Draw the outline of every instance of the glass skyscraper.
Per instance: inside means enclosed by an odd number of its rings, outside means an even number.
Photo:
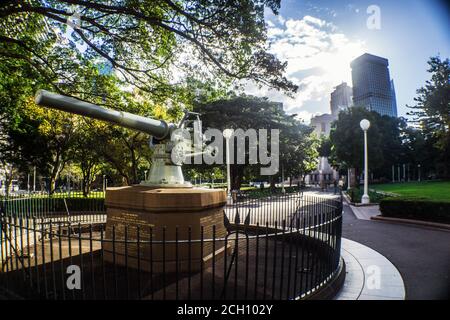
[[[349,108],[352,104],[352,88],[347,85],[348,84],[344,82],[334,88],[336,89],[331,93],[330,106],[332,115],[336,117],[341,110],[345,110]]]
[[[365,53],[351,62],[353,89],[353,105],[357,107],[361,106],[371,111],[375,111],[382,115],[397,117],[397,111],[395,93],[393,82],[390,78],[387,59],[373,55]]]

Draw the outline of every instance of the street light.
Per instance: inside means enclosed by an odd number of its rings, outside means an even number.
[[[233,129],[226,129],[223,131],[223,135],[226,141],[226,155],[227,175],[227,190],[228,198],[232,197],[231,196],[231,187],[230,168],[230,154],[229,141],[234,132]]]
[[[367,131],[370,127],[370,123],[367,119],[363,119],[360,123],[360,127],[364,132],[364,193],[361,200],[362,204],[366,204],[370,203],[370,199],[368,195],[368,156],[367,135]]]

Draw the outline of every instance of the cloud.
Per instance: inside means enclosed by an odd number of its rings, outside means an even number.
[[[329,112],[329,104],[330,94],[335,86],[344,81],[351,85],[350,61],[365,52],[365,45],[363,41],[349,39],[345,34],[339,32],[337,27],[333,23],[308,15],[300,19],[286,19],[279,17],[269,17],[267,25],[268,39],[271,53],[275,54],[281,61],[287,61],[286,77],[299,86],[299,91],[294,97],[290,98],[279,92],[265,88],[260,88],[251,82],[246,84],[246,93],[261,96],[268,96],[271,100],[283,102],[286,111],[290,113],[296,113],[306,121],[314,114]]]

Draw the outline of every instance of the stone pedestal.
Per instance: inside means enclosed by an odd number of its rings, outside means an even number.
[[[223,209],[226,202],[226,193],[222,190],[216,190],[189,188],[168,189],[139,186],[108,188],[105,201],[107,209],[107,218],[105,238],[111,240],[104,245],[104,257],[105,261],[132,268],[138,268],[155,273],[188,272],[195,272],[200,270],[201,266],[210,263],[213,257],[218,259],[224,254],[224,241],[219,241],[205,241],[213,238],[213,226],[215,226],[215,238],[223,238],[227,234],[223,221]],[[203,241],[201,241],[203,228]]]

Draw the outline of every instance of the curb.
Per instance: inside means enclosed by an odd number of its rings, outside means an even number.
[[[307,296],[302,299],[309,300],[331,300],[339,293],[343,286],[345,281],[346,273],[346,265],[344,260],[341,256],[339,265],[338,270],[329,283],[322,288],[308,296]]]
[[[371,220],[383,221],[390,222],[408,224],[421,226],[437,228],[445,230],[450,231],[450,225],[448,224],[424,221],[419,220],[407,219],[388,217],[380,216],[382,215],[379,215],[371,217]]]

